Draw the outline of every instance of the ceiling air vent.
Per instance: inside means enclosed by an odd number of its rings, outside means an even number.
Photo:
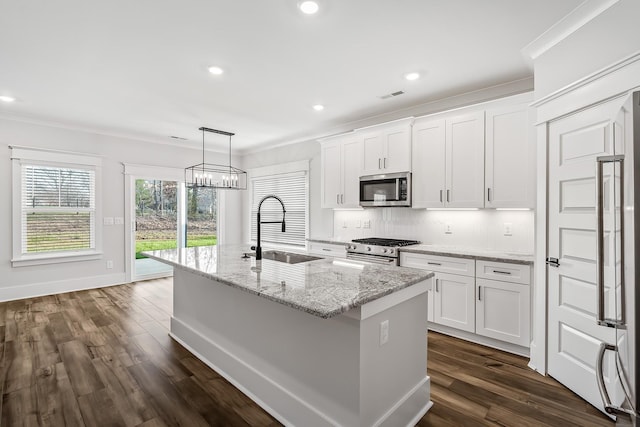
[[[380,96],[378,97],[381,99],[387,99],[393,97],[395,97],[401,95],[405,93],[404,91],[397,91],[392,93]]]

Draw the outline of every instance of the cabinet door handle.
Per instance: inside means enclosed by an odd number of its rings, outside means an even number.
[[[478,301],[481,301],[481,286],[478,286]]]
[[[438,283],[439,279],[436,279],[435,282],[435,291],[438,292],[439,292],[438,287]]]
[[[450,202],[450,191],[448,188],[446,191],[446,199],[447,203]]]
[[[379,160],[379,164],[378,168],[381,169],[381,158],[377,159]]]
[[[387,158],[385,158],[387,157],[383,158],[383,168],[386,169],[387,167],[386,162],[387,164]]]
[[[490,202],[491,200],[491,188],[487,188],[487,201]]]
[[[341,194],[340,196],[341,204],[344,204],[344,194]]]
[[[493,270],[493,273],[508,275],[511,275],[512,273],[507,271]]]
[[[431,265],[435,265],[440,266],[441,264],[442,263],[431,262],[427,262],[427,264]]]
[[[443,201],[443,192],[442,188],[439,192],[439,199],[442,204]]]
[[[327,248],[322,248],[322,251],[330,252],[332,250]]]
[[[339,204],[340,202],[340,198],[339,200],[340,195],[338,194],[336,194],[336,204]]]

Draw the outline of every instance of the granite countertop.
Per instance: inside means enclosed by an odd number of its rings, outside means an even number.
[[[265,259],[257,262],[254,257],[242,258],[245,252],[250,252],[245,245],[221,245],[189,248],[172,249],[143,252],[146,256],[199,275],[309,313],[324,318],[332,317],[432,277],[433,272],[410,268],[364,263],[358,261],[328,258],[296,264],[291,264]]]
[[[509,253],[505,252],[478,248],[420,244],[397,248],[399,252],[405,252],[444,256],[448,256],[489,261],[500,262],[507,262],[532,265],[535,257],[533,254]],[[308,241],[323,243],[338,244],[346,244],[350,242],[344,240],[333,238],[309,238]]]

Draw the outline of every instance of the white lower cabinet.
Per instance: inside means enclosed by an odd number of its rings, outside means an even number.
[[[440,324],[471,332],[475,332],[475,306],[474,302],[475,286],[475,278],[473,277],[444,273],[436,273],[433,297],[434,311],[434,322]]]
[[[434,270],[434,286],[428,295],[428,321],[433,323],[468,332],[481,336],[525,347],[530,346],[530,328],[531,298],[530,294],[531,266],[522,264],[486,261],[455,257],[400,252],[400,266]]]
[[[475,330],[477,334],[527,347],[530,343],[530,289],[528,285],[477,278],[476,283],[477,295],[475,309],[476,316],[475,323]]]

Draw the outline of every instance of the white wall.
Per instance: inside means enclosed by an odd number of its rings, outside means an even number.
[[[110,217],[125,217],[124,175],[121,162],[181,168],[198,162],[201,150],[161,144],[155,144],[73,130],[0,119],[0,148],[4,146],[0,166],[0,218],[0,300],[4,300],[118,283],[123,283],[125,276],[125,229],[123,225],[105,226],[103,230],[103,244],[104,258],[99,260],[23,267],[11,267],[12,234],[11,199],[12,189],[10,151],[7,147],[13,145],[37,147],[91,154],[102,156],[102,196],[103,215]],[[234,215],[225,215],[233,218],[241,208],[241,198],[237,195],[230,195],[224,207]],[[240,241],[240,224],[232,222],[225,227],[226,237],[231,241]],[[207,161],[214,161],[220,155],[208,152]],[[114,260],[114,269],[106,269],[106,260]],[[224,154],[219,160],[229,162]]]
[[[640,0],[619,0],[617,3],[536,59],[534,63],[535,77],[535,94],[538,99],[603,68],[627,56],[640,51],[640,37],[638,28],[640,15]]]
[[[484,249],[513,253],[534,254],[534,211],[499,211],[487,209],[470,211],[434,210],[403,208],[373,208],[363,210],[335,211],[333,237],[341,240],[348,241],[356,238],[375,237],[400,238],[418,240],[425,244]],[[504,223],[511,224],[512,236],[504,236]],[[450,225],[451,233],[445,233],[446,224]],[[364,228],[366,221],[370,221],[370,228]]]

